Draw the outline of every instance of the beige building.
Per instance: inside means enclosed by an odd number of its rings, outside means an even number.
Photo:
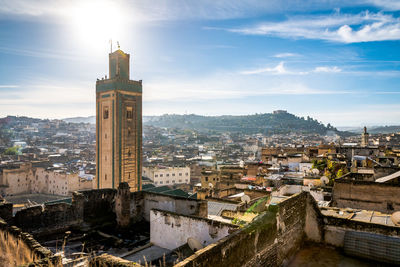
[[[92,189],[93,185],[93,181],[84,178],[80,178],[78,174],[74,173],[68,173],[58,170],[49,170],[39,167],[32,167],[31,164],[27,163],[22,165],[17,169],[4,169],[3,173],[0,177],[0,195],[7,196],[23,194],[49,194],[66,196],[70,195],[75,191],[85,189]]]
[[[121,182],[127,182],[133,192],[141,189],[142,125],[142,81],[134,81],[129,79],[129,60],[130,56],[119,49],[109,54],[109,78],[97,80],[96,85],[96,147],[97,151],[96,160],[97,171],[96,176],[96,188],[117,188]]]
[[[156,186],[168,185],[181,184],[190,184],[190,167],[143,167],[143,176],[145,176],[152,180]]]

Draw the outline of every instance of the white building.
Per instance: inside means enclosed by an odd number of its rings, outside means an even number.
[[[152,180],[156,186],[168,185],[181,184],[190,184],[190,167],[143,167],[143,176],[145,176]]]

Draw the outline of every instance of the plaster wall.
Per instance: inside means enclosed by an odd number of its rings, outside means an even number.
[[[338,181],[334,183],[333,194],[333,206],[341,208],[346,208],[346,207],[358,209],[372,210],[387,213],[391,213],[395,211],[400,211],[400,186],[391,185],[372,182],[350,181]]]
[[[230,232],[238,228],[233,225],[217,222],[203,218],[198,218],[190,216],[184,216],[173,213],[157,210],[151,210],[150,217],[150,242],[158,246],[172,250],[186,244],[189,237],[194,238],[200,242],[204,246],[211,244],[230,234]]]

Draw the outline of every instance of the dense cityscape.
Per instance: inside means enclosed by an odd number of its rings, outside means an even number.
[[[400,39],[399,4],[395,1],[247,1],[239,2],[215,1],[113,1],[109,0],[53,1],[0,0],[0,220],[0,267],[106,267],[279,266],[289,267],[352,266],[400,266],[400,163],[399,62],[398,43]]]

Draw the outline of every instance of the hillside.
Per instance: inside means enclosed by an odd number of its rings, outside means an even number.
[[[70,123],[88,123],[95,124],[96,122],[96,116],[90,116],[88,117],[76,117],[61,119],[64,121]]]
[[[327,126],[309,117],[305,118],[301,118],[289,113],[283,112],[278,113],[270,113],[249,115],[233,116],[228,115],[220,116],[202,116],[193,114],[187,115],[167,115],[147,117],[144,120],[144,124],[159,127],[189,129],[201,131],[232,132],[238,132],[250,134],[261,133],[269,135],[273,134],[298,133],[313,133],[325,135],[329,132],[330,133],[345,134],[345,132],[340,132],[329,124]]]
[[[374,127],[370,129],[368,129],[368,133],[369,132],[372,134],[382,133],[383,134],[395,133],[400,132],[400,126],[377,126],[379,127]]]

